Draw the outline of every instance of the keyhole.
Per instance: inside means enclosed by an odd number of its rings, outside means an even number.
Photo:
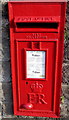
[[[28,84],[28,82],[25,83]]]

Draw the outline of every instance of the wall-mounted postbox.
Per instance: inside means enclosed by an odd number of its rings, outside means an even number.
[[[13,96],[14,108],[14,114],[17,115],[34,116],[51,117],[55,117],[55,118],[59,117],[60,109],[59,111],[60,99],[60,95],[62,75],[61,76],[62,71],[62,67],[63,49],[64,31],[65,13],[66,3],[64,2],[52,2],[54,3],[48,2],[9,2],[8,4],[9,8],[9,12],[10,30],[10,37],[11,57],[12,77]]]

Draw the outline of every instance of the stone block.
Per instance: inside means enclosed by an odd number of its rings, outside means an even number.
[[[10,66],[10,62],[6,61],[2,61],[1,63],[0,61],[0,82],[10,82],[11,80],[11,73]]]
[[[67,101],[65,99],[66,103],[64,101],[64,104],[61,104],[61,109],[60,116],[65,118],[69,117],[69,112],[67,110],[68,105],[67,107]]]
[[[2,116],[2,102],[0,100],[0,119]]]
[[[13,111],[12,106],[13,102],[12,101],[12,92],[11,83],[0,83],[0,117],[2,117],[2,115],[5,116],[7,115],[8,117],[11,116],[12,116]]]
[[[64,96],[64,103],[61,103],[61,112],[60,113],[61,117],[66,117],[64,118],[69,117],[69,86],[68,85],[64,85],[63,83],[62,88],[62,96]]]
[[[0,61],[2,61],[3,55],[2,48],[0,48]],[[1,43],[0,45],[1,47]]]
[[[11,117],[12,119],[13,113],[13,108],[12,95],[12,88],[11,83],[2,83],[3,97],[2,103],[3,105],[3,114],[2,112],[3,117],[7,117],[10,118]]]
[[[63,97],[64,95],[65,99],[68,99],[69,101],[69,85],[64,85],[63,83],[62,87]]]
[[[66,31],[65,35],[66,34],[64,45],[64,62],[68,61],[69,59],[69,39],[68,41],[69,37],[69,33]]]
[[[66,62],[67,60],[67,51],[66,42],[65,44],[64,47],[65,45],[64,50],[64,56],[63,61]]]
[[[9,27],[8,14],[8,8],[7,3],[6,3],[2,5],[2,20],[0,20],[0,22],[3,24],[0,24],[0,29],[2,26],[2,34],[0,34],[0,41],[2,45],[2,49],[0,49],[0,61],[9,61],[10,59],[10,47],[9,43],[10,45],[9,40]]]
[[[67,50],[67,58],[69,61],[69,43],[68,41]],[[69,39],[68,40],[69,42]]]
[[[64,63],[63,66],[63,83],[68,84],[69,84],[69,64]]]
[[[9,43],[10,45],[9,38],[9,26],[8,19],[5,19],[1,20],[0,21],[0,43],[1,45],[0,46],[3,46],[1,47],[0,48],[0,61],[9,61],[10,59],[10,47]],[[1,26],[1,21],[2,21],[2,25]]]
[[[8,3],[4,0],[3,0],[2,7],[2,17],[6,19],[8,19]],[[9,1],[11,0],[7,0]]]
[[[2,83],[0,83],[0,102],[2,102],[4,97],[3,94]]]
[[[11,0],[0,0],[1,3],[4,3],[9,1]]]
[[[2,50],[0,47],[0,61],[9,61],[10,59],[10,55],[9,48],[8,47],[10,46],[6,47],[8,46],[4,47],[4,44],[2,44],[3,46]]]
[[[69,16],[67,14],[67,18],[66,16],[67,19],[67,22],[69,22]]]
[[[2,3],[0,3],[0,13],[2,13]]]
[[[0,83],[2,80],[2,75],[3,71],[2,66],[2,62],[0,62]]]
[[[47,119],[49,118],[43,118],[45,119],[41,118],[39,119],[39,117],[32,117],[34,118],[29,117],[27,118],[3,118],[2,120],[56,120],[51,118]]]
[[[2,26],[2,46],[1,55],[2,53],[1,57],[2,61],[9,61],[10,59],[10,47],[9,34],[9,27],[8,20],[7,19],[3,19]]]
[[[2,83],[3,96],[3,103],[6,102],[4,103],[8,103],[12,104],[12,87],[11,83]]]
[[[8,118],[12,117],[13,113],[13,110],[12,103],[8,101],[9,102],[3,102],[3,111],[2,115],[3,113],[3,118],[6,117]]]

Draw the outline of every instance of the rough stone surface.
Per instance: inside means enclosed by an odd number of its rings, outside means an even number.
[[[12,109],[13,106],[11,102],[9,102],[9,99],[7,102],[3,102],[3,114],[2,112],[3,118],[9,117],[8,118],[13,116],[13,107]]]
[[[64,85],[63,83],[62,88],[62,92],[63,100],[61,102],[61,117],[66,117],[64,118],[69,117],[69,85]]]
[[[69,64],[65,63],[63,65],[63,83],[68,84],[69,84]]]
[[[11,76],[10,63],[9,61],[4,61],[0,62],[0,82],[10,82],[11,80]]]
[[[53,118],[54,119],[50,118],[36,118],[38,117],[31,118],[27,117],[29,118],[14,118],[14,120],[56,120]],[[12,120],[12,118],[9,119],[5,118],[1,119],[4,120]]]
[[[0,83],[0,101],[1,103],[4,97],[3,94],[2,83]]]
[[[2,115],[2,102],[0,102],[0,118]]]
[[[3,96],[4,96],[3,102],[7,102],[12,103],[12,88],[11,83],[2,83]]]
[[[10,60],[10,48],[9,48],[9,44],[11,44],[9,43],[9,22],[8,22],[8,15],[7,15],[8,13],[6,11],[9,11],[6,8],[4,8],[4,5],[2,6],[4,9],[2,9],[3,11],[2,12],[3,14],[2,14],[2,50],[1,51],[2,51],[2,55],[1,58],[2,58],[2,61],[9,61]],[[5,4],[5,7],[7,7],[7,5]],[[4,13],[5,10],[5,13]],[[5,15],[4,14],[5,14]]]
[[[19,120],[19,118],[28,120],[32,119],[30,120],[37,120],[35,119],[42,120],[40,119],[45,120],[56,120],[58,119],[46,118],[31,117],[25,116],[14,116],[13,114],[13,110],[12,93],[11,78],[10,61],[10,44],[9,29],[8,12],[8,10],[7,1],[10,1],[8,0],[0,0],[0,120],[2,117],[2,120],[8,120],[9,117],[10,119],[14,118],[14,120]],[[61,106],[60,104],[61,110],[61,117],[63,117],[62,120],[65,120],[65,118],[69,117],[69,85],[68,87],[69,83],[69,2],[67,5],[67,17],[65,29],[65,36],[64,51],[63,72],[63,78],[62,93]]]

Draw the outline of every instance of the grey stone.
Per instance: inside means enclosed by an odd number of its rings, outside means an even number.
[[[67,21],[67,26],[66,24],[68,31],[69,29],[69,23]]]
[[[8,118],[2,118],[2,120],[17,120],[17,118],[10,118],[6,117]]]
[[[9,118],[3,118],[2,120],[43,120],[45,119],[41,118],[39,119],[39,117],[35,118],[36,117],[30,118],[32,117],[28,118],[15,118],[11,119],[13,118],[7,119]],[[48,118],[50,119],[47,118],[44,120],[56,120],[54,119],[50,118],[52,119]]]
[[[68,117],[67,110],[67,105],[64,104],[61,106],[62,108],[60,115],[62,117],[66,117],[64,118]]]
[[[69,42],[68,42],[68,45],[67,45],[67,59],[69,59]],[[68,40],[69,41],[69,40]]]
[[[1,51],[2,55],[1,59],[2,57],[2,61],[9,61],[10,59],[10,47],[9,43],[10,45],[9,38],[9,29],[8,20],[7,19],[3,19],[2,28],[2,50]]]
[[[12,119],[12,115],[14,118],[13,113],[13,108],[12,95],[12,90],[11,86],[12,88],[11,83],[2,83],[3,97],[3,101],[2,99],[3,105],[3,114],[2,112],[3,116],[3,117],[7,117],[10,118],[11,117]]]
[[[64,62],[68,60],[69,60],[69,39],[68,41],[69,37],[68,39],[68,33],[65,34],[67,34],[65,40],[66,38],[64,45]]]
[[[1,2],[4,2],[2,3],[7,2],[10,0],[1,0]]]
[[[0,3],[0,15],[2,15],[2,3]]]
[[[3,94],[2,83],[0,83],[0,102],[2,102],[4,98]]]
[[[68,112],[69,108],[69,86],[68,85],[64,85],[63,83],[62,88],[62,96],[64,96],[64,103],[61,103],[61,112],[60,113],[61,117],[69,117],[69,110]]]
[[[10,54],[9,50],[10,52],[9,43],[10,45],[9,40],[9,27],[8,20],[4,18],[3,17],[3,22],[1,19],[0,22],[0,46],[1,46],[0,49],[0,61],[9,61],[10,59]],[[1,31],[1,29],[2,29],[2,30]],[[1,45],[1,44],[2,44],[3,45]]]
[[[63,66],[63,83],[68,84],[69,84],[69,64],[64,63]]]
[[[2,52],[3,54],[1,47],[0,50],[0,61],[2,61],[3,56]]]
[[[66,19],[67,17],[67,22],[69,22],[69,15],[67,15],[67,16]]]
[[[12,103],[8,101],[9,102],[3,102],[3,118],[6,117],[10,118],[11,116],[12,118],[13,112]]]
[[[0,62],[0,83],[2,80],[2,75],[3,71],[2,66],[2,62]]]
[[[10,62],[5,61],[1,61],[3,62],[0,62],[0,82],[10,82],[11,80],[11,73],[10,66]]]
[[[7,103],[8,102],[12,104],[12,87],[11,83],[2,83],[3,96],[3,104],[4,102]]]
[[[62,85],[62,89],[64,97],[69,100],[69,85]]]
[[[11,114],[13,113],[12,104],[13,106],[12,97],[12,93],[11,89],[12,91],[11,87],[11,83],[0,83],[0,116],[3,115],[3,117],[5,113],[5,115],[9,115],[8,118],[10,115],[13,116]]]
[[[0,100],[0,117],[2,117],[2,102]]]
[[[69,113],[69,106],[68,104],[67,110]]]
[[[0,62],[1,60],[4,61],[9,61],[10,59],[10,47],[9,43],[10,45],[9,38],[9,28],[8,15],[8,8],[7,3],[6,3],[2,5],[2,41],[1,39],[2,43],[2,47],[1,52]]]
[[[10,59],[9,48],[8,50],[9,45],[8,47],[4,47],[4,43],[3,46],[3,47],[4,48],[0,49],[0,61],[9,61]]]
[[[6,2],[5,1],[3,5],[2,3],[2,17],[6,19],[8,19],[8,3]]]

